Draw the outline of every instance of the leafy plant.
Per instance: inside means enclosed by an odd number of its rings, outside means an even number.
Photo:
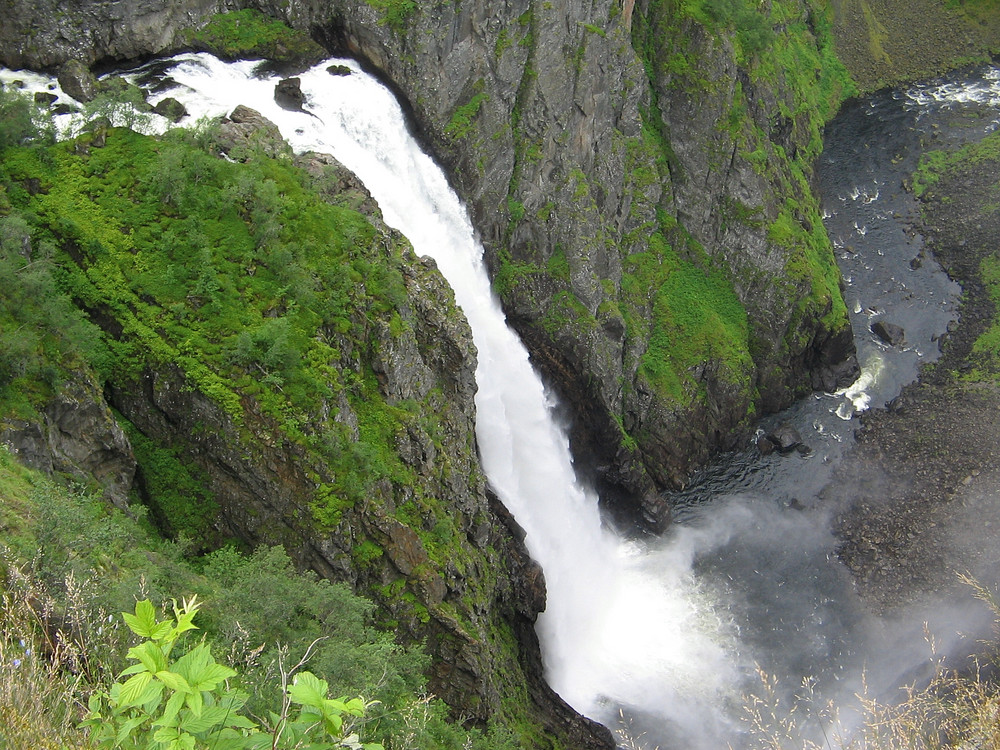
[[[99,749],[136,748],[175,750],[258,748],[341,747],[356,750],[383,750],[379,743],[364,744],[352,729],[354,720],[363,716],[368,705],[363,699],[328,699],[328,684],[309,672],[300,672],[289,685],[284,671],[281,713],[270,713],[270,728],[263,729],[243,714],[248,695],[227,684],[238,672],[216,661],[204,641],[172,660],[171,656],[182,634],[197,628],[192,622],[200,606],[195,596],[179,605],[173,604],[173,618],[160,621],[149,599],[138,602],[133,613],[122,613],[126,625],[143,641],[129,650],[128,657],[137,662],[118,675],[126,681],[114,683],[109,690],[95,693],[88,702],[89,712],[82,723]],[[293,717],[293,706],[299,707]]]

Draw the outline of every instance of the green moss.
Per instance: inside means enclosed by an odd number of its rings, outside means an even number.
[[[720,377],[748,388],[753,367],[749,354],[747,314],[723,272],[680,257],[658,232],[651,237],[648,251],[627,257],[622,283],[623,296],[628,304],[627,320],[632,335],[640,335],[649,342],[640,364],[640,373],[662,398],[684,404],[699,396],[703,385],[695,376],[696,367],[711,362],[720,363]],[[645,310],[652,311],[648,328],[640,322]]]
[[[208,478],[205,472],[184,456],[178,447],[161,445],[144,435],[124,418],[121,422],[132,446],[137,464],[144,503],[148,504],[158,525],[172,538],[185,537],[195,542],[199,548],[212,548],[219,544],[212,534],[213,522],[218,512],[218,505],[208,486]]]
[[[259,57],[279,62],[309,60],[321,60],[325,55],[325,51],[305,33],[291,29],[280,21],[272,20],[253,8],[214,15],[203,28],[189,33],[188,42],[192,45],[209,51],[225,59],[238,59]]]
[[[475,119],[483,103],[489,100],[488,94],[481,92],[473,96],[468,103],[457,108],[445,128],[445,134],[456,140],[466,137],[473,128]]]
[[[401,32],[407,25],[411,16],[417,11],[418,5],[414,0],[364,0],[371,6],[381,12],[381,23]]]

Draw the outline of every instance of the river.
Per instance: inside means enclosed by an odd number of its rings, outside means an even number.
[[[787,701],[806,679],[820,700],[846,701],[860,687],[863,668],[871,689],[884,694],[926,660],[917,630],[872,616],[855,594],[852,579],[837,558],[831,519],[841,510],[829,486],[834,469],[849,459],[859,412],[883,406],[916,376],[919,363],[937,357],[937,341],[954,318],[958,291],[924,253],[912,226],[918,208],[903,186],[925,144],[970,138],[995,125],[999,75],[992,67],[850,103],[829,127],[818,178],[828,230],[838,253],[863,373],[857,384],[837,394],[815,394],[761,426],[793,423],[810,449],[804,454],[761,456],[754,450],[719,457],[674,498],[676,523],[663,538],[638,540],[618,537],[601,522],[596,495],[576,479],[566,436],[553,418],[554,399],[531,367],[525,349],[510,330],[490,289],[479,245],[465,211],[441,171],[408,134],[403,114],[389,92],[348,60],[327,61],[301,76],[307,112],[286,111],[273,103],[274,78],[254,76],[254,63],[223,63],[207,55],[186,55],[129,73],[138,82],[184,102],[193,118],[226,114],[238,104],[249,104],[275,122],[295,149],[328,151],[359,175],[378,202],[388,223],[407,235],[418,253],[434,257],[470,321],[478,351],[477,430],[484,466],[491,484],[527,531],[526,545],[545,570],[549,596],[538,626],[549,683],[579,711],[631,734],[634,746],[710,750],[744,743],[744,694],[759,688],[759,672],[778,677],[778,693]],[[943,129],[936,115],[957,106],[976,110],[976,128]],[[869,330],[878,317],[902,325],[907,343],[891,348]],[[46,77],[3,71],[0,79],[19,78],[35,89],[52,85]],[[352,67],[350,76],[332,76],[325,71],[332,61]],[[823,732],[822,719],[807,716],[806,734]]]

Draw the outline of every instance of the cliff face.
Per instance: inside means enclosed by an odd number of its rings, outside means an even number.
[[[767,43],[756,49],[736,31],[747,19],[686,16],[674,2],[523,2],[421,5],[400,21],[389,23],[364,2],[344,3],[324,18],[319,8],[306,10],[329,47],[362,56],[402,90],[427,141],[448,167],[483,237],[498,292],[536,361],[574,409],[577,448],[609,496],[635,501],[645,520],[655,526],[665,518],[659,490],[683,485],[688,471],[715,449],[731,447],[754,416],[781,408],[810,387],[831,389],[857,371],[834,261],[809,184],[812,160],[820,151],[819,127],[844,92],[831,56],[822,57],[819,36],[826,19],[806,2],[777,3],[761,31]]]

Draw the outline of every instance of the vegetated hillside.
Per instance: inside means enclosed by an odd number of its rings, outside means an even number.
[[[282,545],[297,563],[365,592],[377,602],[377,624],[407,643],[425,642],[434,659],[429,687],[472,723],[506,722],[527,745],[550,746],[556,734],[575,746],[606,746],[608,735],[579,720],[544,684],[532,624],[544,601],[544,586],[504,509],[487,495],[476,452],[473,409],[475,354],[468,327],[433,263],[415,258],[406,240],[386,227],[365,190],[329,156],[307,154],[294,160],[272,126],[244,109],[232,121],[155,138],[103,124],[64,142],[23,142],[31,133],[27,101],[5,93],[4,109],[24,128],[5,137],[0,158],[0,245],[2,252],[0,435],[21,459],[44,470],[69,473],[102,488],[118,506],[141,501],[160,532],[197,554],[228,543]]]
[[[100,493],[61,486],[38,472],[24,468],[5,448],[0,451],[0,724],[4,746],[13,750],[42,747],[96,747],[79,727],[90,697],[108,689],[122,670],[136,660],[128,648],[139,641],[122,622],[121,613],[134,611],[136,599],[151,599],[160,618],[196,597],[204,603],[193,622],[197,629],[176,642],[174,661],[204,640],[218,660],[237,671],[228,681],[228,689],[247,693],[245,711],[270,730],[269,712],[281,713],[281,678],[307,657],[304,667],[326,681],[333,697],[362,695],[369,707],[353,727],[367,742],[380,741],[387,747],[456,748],[513,748],[525,746],[500,725],[488,731],[466,730],[445,721],[447,705],[427,697],[425,672],[430,660],[419,645],[398,645],[392,633],[377,627],[373,602],[353,594],[347,586],[297,572],[284,549],[265,546],[248,555],[228,546],[192,562],[187,544],[160,539],[137,504],[126,513],[108,505]],[[144,746],[157,729],[149,723],[162,712],[162,702],[149,720],[133,726],[123,746]],[[187,722],[179,727],[197,733],[212,723]],[[108,712],[102,726],[119,729],[123,724]]]

